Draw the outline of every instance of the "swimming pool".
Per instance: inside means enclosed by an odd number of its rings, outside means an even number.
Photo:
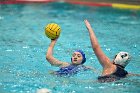
[[[87,61],[84,65],[94,66],[97,70],[101,71],[102,68],[99,63],[92,51],[87,31],[83,21],[84,19],[88,19],[91,23],[94,29],[102,48],[107,55],[112,59],[116,53],[120,51],[128,51],[132,55],[132,59],[130,63],[126,68],[129,72],[136,73],[140,73],[139,66],[140,68],[140,44],[139,40],[140,36],[139,34],[140,26],[140,11],[124,10],[113,9],[111,8],[88,7],[77,5],[73,5],[65,3],[51,3],[47,4],[28,4],[0,5],[0,92],[5,93],[36,93],[37,89],[46,88],[52,90],[52,93],[115,93],[140,93],[140,78],[135,76],[126,78],[119,81],[108,83],[100,83],[94,82],[99,74],[91,71],[82,72],[69,78],[65,77],[57,77],[48,73],[52,70],[57,70],[58,68],[52,66],[46,61],[45,56],[46,51],[50,42],[50,41],[44,34],[44,26],[49,23],[52,22],[58,23],[62,27],[62,32],[60,37],[55,48],[55,55],[58,59],[70,62],[70,57],[72,53],[75,49],[83,49],[85,52],[87,57]]]

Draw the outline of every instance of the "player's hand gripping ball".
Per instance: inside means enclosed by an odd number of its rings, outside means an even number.
[[[45,28],[45,32],[46,36],[52,40],[53,40],[59,37],[61,30],[60,26],[58,24],[54,23],[52,23],[48,24]]]

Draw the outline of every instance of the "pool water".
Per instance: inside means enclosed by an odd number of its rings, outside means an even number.
[[[100,83],[96,82],[97,78],[100,74],[100,73],[89,71],[81,72],[73,76],[69,77],[58,77],[50,74],[49,72],[54,71],[60,69],[57,67],[53,67],[46,61],[45,56],[48,47],[51,40],[47,38],[44,33],[44,28],[46,24],[53,22],[57,23],[61,26],[62,30],[61,34],[54,49],[54,56],[60,60],[70,62],[71,55],[74,50],[78,49],[82,49],[86,53],[87,61],[85,65],[94,67],[100,72],[102,68],[92,50],[87,30],[84,24],[84,19],[88,19],[94,29],[100,44],[102,48],[106,55],[112,59],[118,51],[126,51],[130,53],[132,57],[130,64],[125,68],[128,72],[140,74],[140,69],[139,71],[140,63],[140,41],[139,43],[140,35],[139,33],[140,29],[140,11],[132,10],[121,10],[104,7],[105,8],[94,7],[90,7],[78,5],[73,5],[65,3],[51,3],[47,4],[28,4],[0,5],[0,93],[35,93],[39,89],[45,88],[49,89],[54,93],[140,93],[140,77],[134,76],[123,79],[115,82],[107,83]]]

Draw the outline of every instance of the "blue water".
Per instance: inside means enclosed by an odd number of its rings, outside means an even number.
[[[100,73],[96,73],[91,71],[82,72],[75,75],[71,77],[59,77],[49,74],[50,71],[58,70],[58,67],[53,67],[47,62],[45,58],[45,54],[49,45],[50,41],[44,34],[44,28],[46,24],[53,22],[57,23],[61,26],[62,30],[60,38],[58,40],[54,50],[54,56],[60,60],[70,62],[72,52],[76,49],[83,49],[86,54],[87,61],[84,65],[91,66],[97,69],[97,71],[103,70],[98,61],[91,48],[89,37],[85,26],[83,20],[88,19],[94,29],[100,44],[103,50],[107,56],[113,59],[114,55],[120,51],[126,51],[130,53],[132,57],[130,64],[125,68],[128,72],[140,74],[140,69],[139,71],[140,63],[140,41],[139,43],[140,35],[139,33],[140,29],[140,11],[132,10],[122,10],[109,8],[89,7],[77,5],[72,5],[64,3],[50,3],[48,4],[30,4],[8,5],[0,5],[0,93],[36,93],[37,89],[46,88],[52,90],[52,93],[140,93],[140,77],[135,76],[126,78],[115,82],[107,83],[101,83],[95,82],[97,78]]]

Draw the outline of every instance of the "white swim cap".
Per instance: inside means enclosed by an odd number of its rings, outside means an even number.
[[[44,88],[40,89],[38,89],[36,93],[52,93],[50,89]]]
[[[115,64],[116,64],[120,65],[124,67],[127,67],[125,66],[129,63],[130,57],[130,56],[128,52],[120,52],[115,56],[114,63]]]

